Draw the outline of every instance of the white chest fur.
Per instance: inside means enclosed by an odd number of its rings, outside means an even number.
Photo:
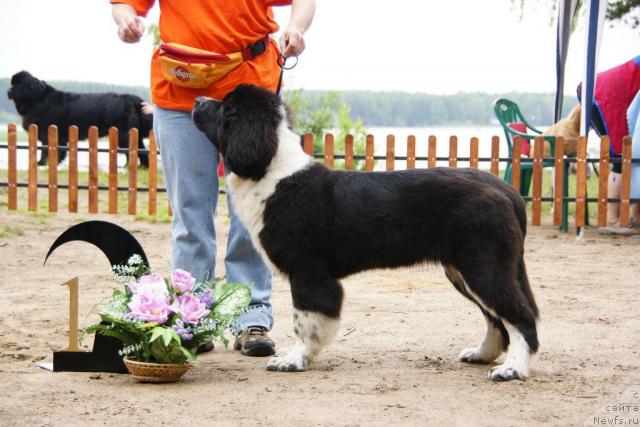
[[[255,248],[260,252],[266,262],[270,262],[259,240],[259,234],[264,226],[264,213],[266,201],[275,191],[277,182],[308,166],[314,160],[301,149],[299,136],[289,130],[286,121],[282,121],[278,129],[278,145],[276,153],[268,167],[266,175],[258,181],[243,178],[231,173],[227,176],[227,185],[234,208],[239,218],[248,230]]]

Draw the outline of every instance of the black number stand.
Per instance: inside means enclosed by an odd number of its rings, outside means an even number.
[[[92,352],[81,352],[59,351],[53,353],[53,372],[65,371],[74,372],[95,372],[128,373],[127,369],[119,353],[123,346],[121,341],[115,338],[96,333]]]
[[[107,257],[111,265],[125,265],[130,256],[137,254],[141,256],[145,264],[149,267],[149,262],[143,249],[138,241],[125,229],[115,224],[103,221],[85,221],[69,228],[58,237],[51,247],[45,259],[44,263],[54,250],[63,244],[72,241],[82,241],[90,243],[99,248]],[[92,352],[78,352],[66,351],[54,352],[53,359],[53,371],[88,372],[101,372],[124,373],[128,372],[121,357],[118,352],[123,346],[121,340],[96,333]]]

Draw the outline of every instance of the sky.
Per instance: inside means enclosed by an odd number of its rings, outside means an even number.
[[[296,68],[285,73],[286,88],[333,90],[375,90],[446,94],[462,92],[555,92],[555,29],[548,0],[529,0],[522,19],[510,0],[384,0],[317,0],[317,10],[314,21],[305,38],[307,47]],[[0,0],[0,77],[7,77],[24,68],[43,80],[76,80],[128,85],[148,85],[152,41],[148,33],[138,45],[125,44],[118,39],[107,0]],[[634,30],[623,24],[607,25],[603,32],[598,71],[606,70],[640,54],[640,29]],[[572,94],[581,77],[584,45],[584,25],[579,25],[572,37],[566,72],[566,92]],[[276,8],[276,19],[283,27],[289,21],[290,7]],[[159,10],[157,3],[145,22],[158,22]]]

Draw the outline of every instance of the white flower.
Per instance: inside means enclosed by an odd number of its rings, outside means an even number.
[[[141,256],[137,254],[134,254],[128,259],[127,264],[131,266],[143,264],[143,260]]]

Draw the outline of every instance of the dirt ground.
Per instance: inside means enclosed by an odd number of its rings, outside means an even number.
[[[76,275],[80,277],[80,324],[87,326],[95,318],[84,319],[93,305],[108,295],[115,284],[106,258],[95,247],[74,241],[58,249],[44,267],[43,259],[51,243],[66,227],[90,217],[78,215],[32,216],[10,213],[0,209],[0,221],[10,233],[0,239],[1,290],[0,321],[0,380],[5,394],[0,399],[0,425],[264,425],[592,425],[615,416],[630,416],[630,424],[639,423],[640,412],[611,412],[626,401],[640,406],[640,237],[604,237],[589,229],[584,242],[576,242],[574,234],[559,234],[551,226],[531,227],[525,248],[528,270],[541,313],[540,332],[541,350],[526,382],[494,383],[486,380],[487,366],[461,364],[456,358],[461,349],[478,344],[484,335],[484,322],[478,309],[460,296],[446,280],[440,267],[367,272],[344,280],[346,299],[341,327],[336,341],[321,354],[314,368],[306,373],[274,373],[265,371],[266,359],[245,357],[219,345],[214,352],[201,356],[191,371],[179,383],[160,385],[135,383],[127,374],[51,373],[38,367],[37,362],[52,361],[52,351],[66,347],[68,291],[59,285]],[[130,230],[141,241],[155,270],[164,273],[169,270],[170,224],[137,221],[130,217],[99,215],[90,218],[112,220]],[[272,335],[279,346],[289,346],[292,339],[292,308],[288,284],[278,277],[274,283],[273,300],[276,323]],[[228,220],[222,215],[217,220],[221,247],[225,247]],[[222,274],[222,250],[217,269]]]

